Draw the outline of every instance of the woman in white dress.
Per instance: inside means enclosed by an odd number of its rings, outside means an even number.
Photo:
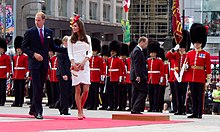
[[[67,46],[68,51],[68,55],[70,59],[71,63],[72,82],[72,86],[75,86],[75,99],[78,111],[78,119],[80,120],[85,119],[85,117],[83,113],[83,108],[85,103],[88,96],[90,81],[90,75],[89,60],[92,55],[91,39],[90,36],[86,35],[84,25],[80,19],[79,20],[79,16],[75,16],[73,20],[71,24],[72,24],[72,35],[69,37],[68,42],[68,48]],[[81,86],[83,90],[82,95],[81,92]]]

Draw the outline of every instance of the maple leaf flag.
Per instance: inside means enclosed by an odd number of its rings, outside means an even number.
[[[130,0],[123,0],[123,5],[125,12],[128,12],[130,5]]]

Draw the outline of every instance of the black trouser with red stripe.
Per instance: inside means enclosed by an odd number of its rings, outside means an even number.
[[[159,112],[159,98],[160,88],[159,84],[149,84],[149,96],[150,110]]]
[[[0,106],[4,106],[4,105],[6,101],[6,78],[1,78],[0,81]]]
[[[20,103],[21,106],[24,102],[24,94],[25,80],[23,79],[15,79],[14,82],[15,97],[15,102],[14,103],[17,107]]]
[[[177,91],[177,109],[178,113],[185,113],[186,111],[186,103],[185,105],[186,101],[186,94],[187,90],[188,82],[179,82],[175,81],[174,83],[176,91]]]
[[[204,86],[205,84],[203,83],[191,82],[189,83],[190,87],[191,93],[193,105],[192,108],[193,106],[193,115],[197,116],[201,116],[203,112],[203,108],[204,92]]]

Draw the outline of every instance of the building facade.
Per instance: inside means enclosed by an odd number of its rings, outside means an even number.
[[[159,41],[163,42],[170,31],[171,30],[170,19],[171,21],[170,16],[172,15],[171,8],[172,1],[170,0],[131,0],[131,4],[129,12],[129,19],[131,23],[131,33],[132,37],[130,38],[136,39],[141,36],[146,36],[151,39],[155,39]]]
[[[47,18],[46,19],[45,26],[53,30],[54,36],[61,39],[65,35],[71,35],[71,29],[69,24],[70,20],[70,17],[73,17],[73,14],[77,14],[81,16],[81,18],[84,22],[86,31],[88,35],[101,39],[104,43],[108,43],[114,39],[122,41],[123,39],[123,34],[120,22],[125,16],[125,12],[123,10],[123,5],[122,0],[45,0],[45,3],[42,3],[38,0],[25,0],[19,1],[17,0],[17,9],[16,16],[17,14],[16,27],[17,35],[23,35],[26,30],[34,25],[34,18],[37,11],[43,10],[46,14]]]

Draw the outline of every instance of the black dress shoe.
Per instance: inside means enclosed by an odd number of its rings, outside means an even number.
[[[189,118],[197,118],[197,115],[193,114],[191,115],[186,117]]]
[[[38,113],[39,114],[36,114],[35,118],[38,119],[43,119],[43,118],[42,114]]]
[[[198,115],[197,117],[198,119],[202,119],[202,115]]]
[[[106,107],[103,107],[99,108],[99,110],[107,110],[107,108]]]
[[[175,113],[173,114],[175,115],[182,115],[182,112],[177,112]]]
[[[113,111],[113,108],[109,107],[108,109],[107,107],[107,111]]]
[[[72,115],[70,113],[66,112],[60,112],[60,115]]]
[[[22,107],[22,104],[19,104],[18,107]]]
[[[94,110],[94,108],[92,107],[88,107],[87,110]]]
[[[18,104],[13,103],[11,106],[12,107],[18,107]]]
[[[37,114],[35,112],[29,111],[29,115],[35,116]]]
[[[149,109],[148,112],[153,112],[153,110],[151,109]]]
[[[143,114],[141,112],[133,111],[131,111],[131,114]]]

